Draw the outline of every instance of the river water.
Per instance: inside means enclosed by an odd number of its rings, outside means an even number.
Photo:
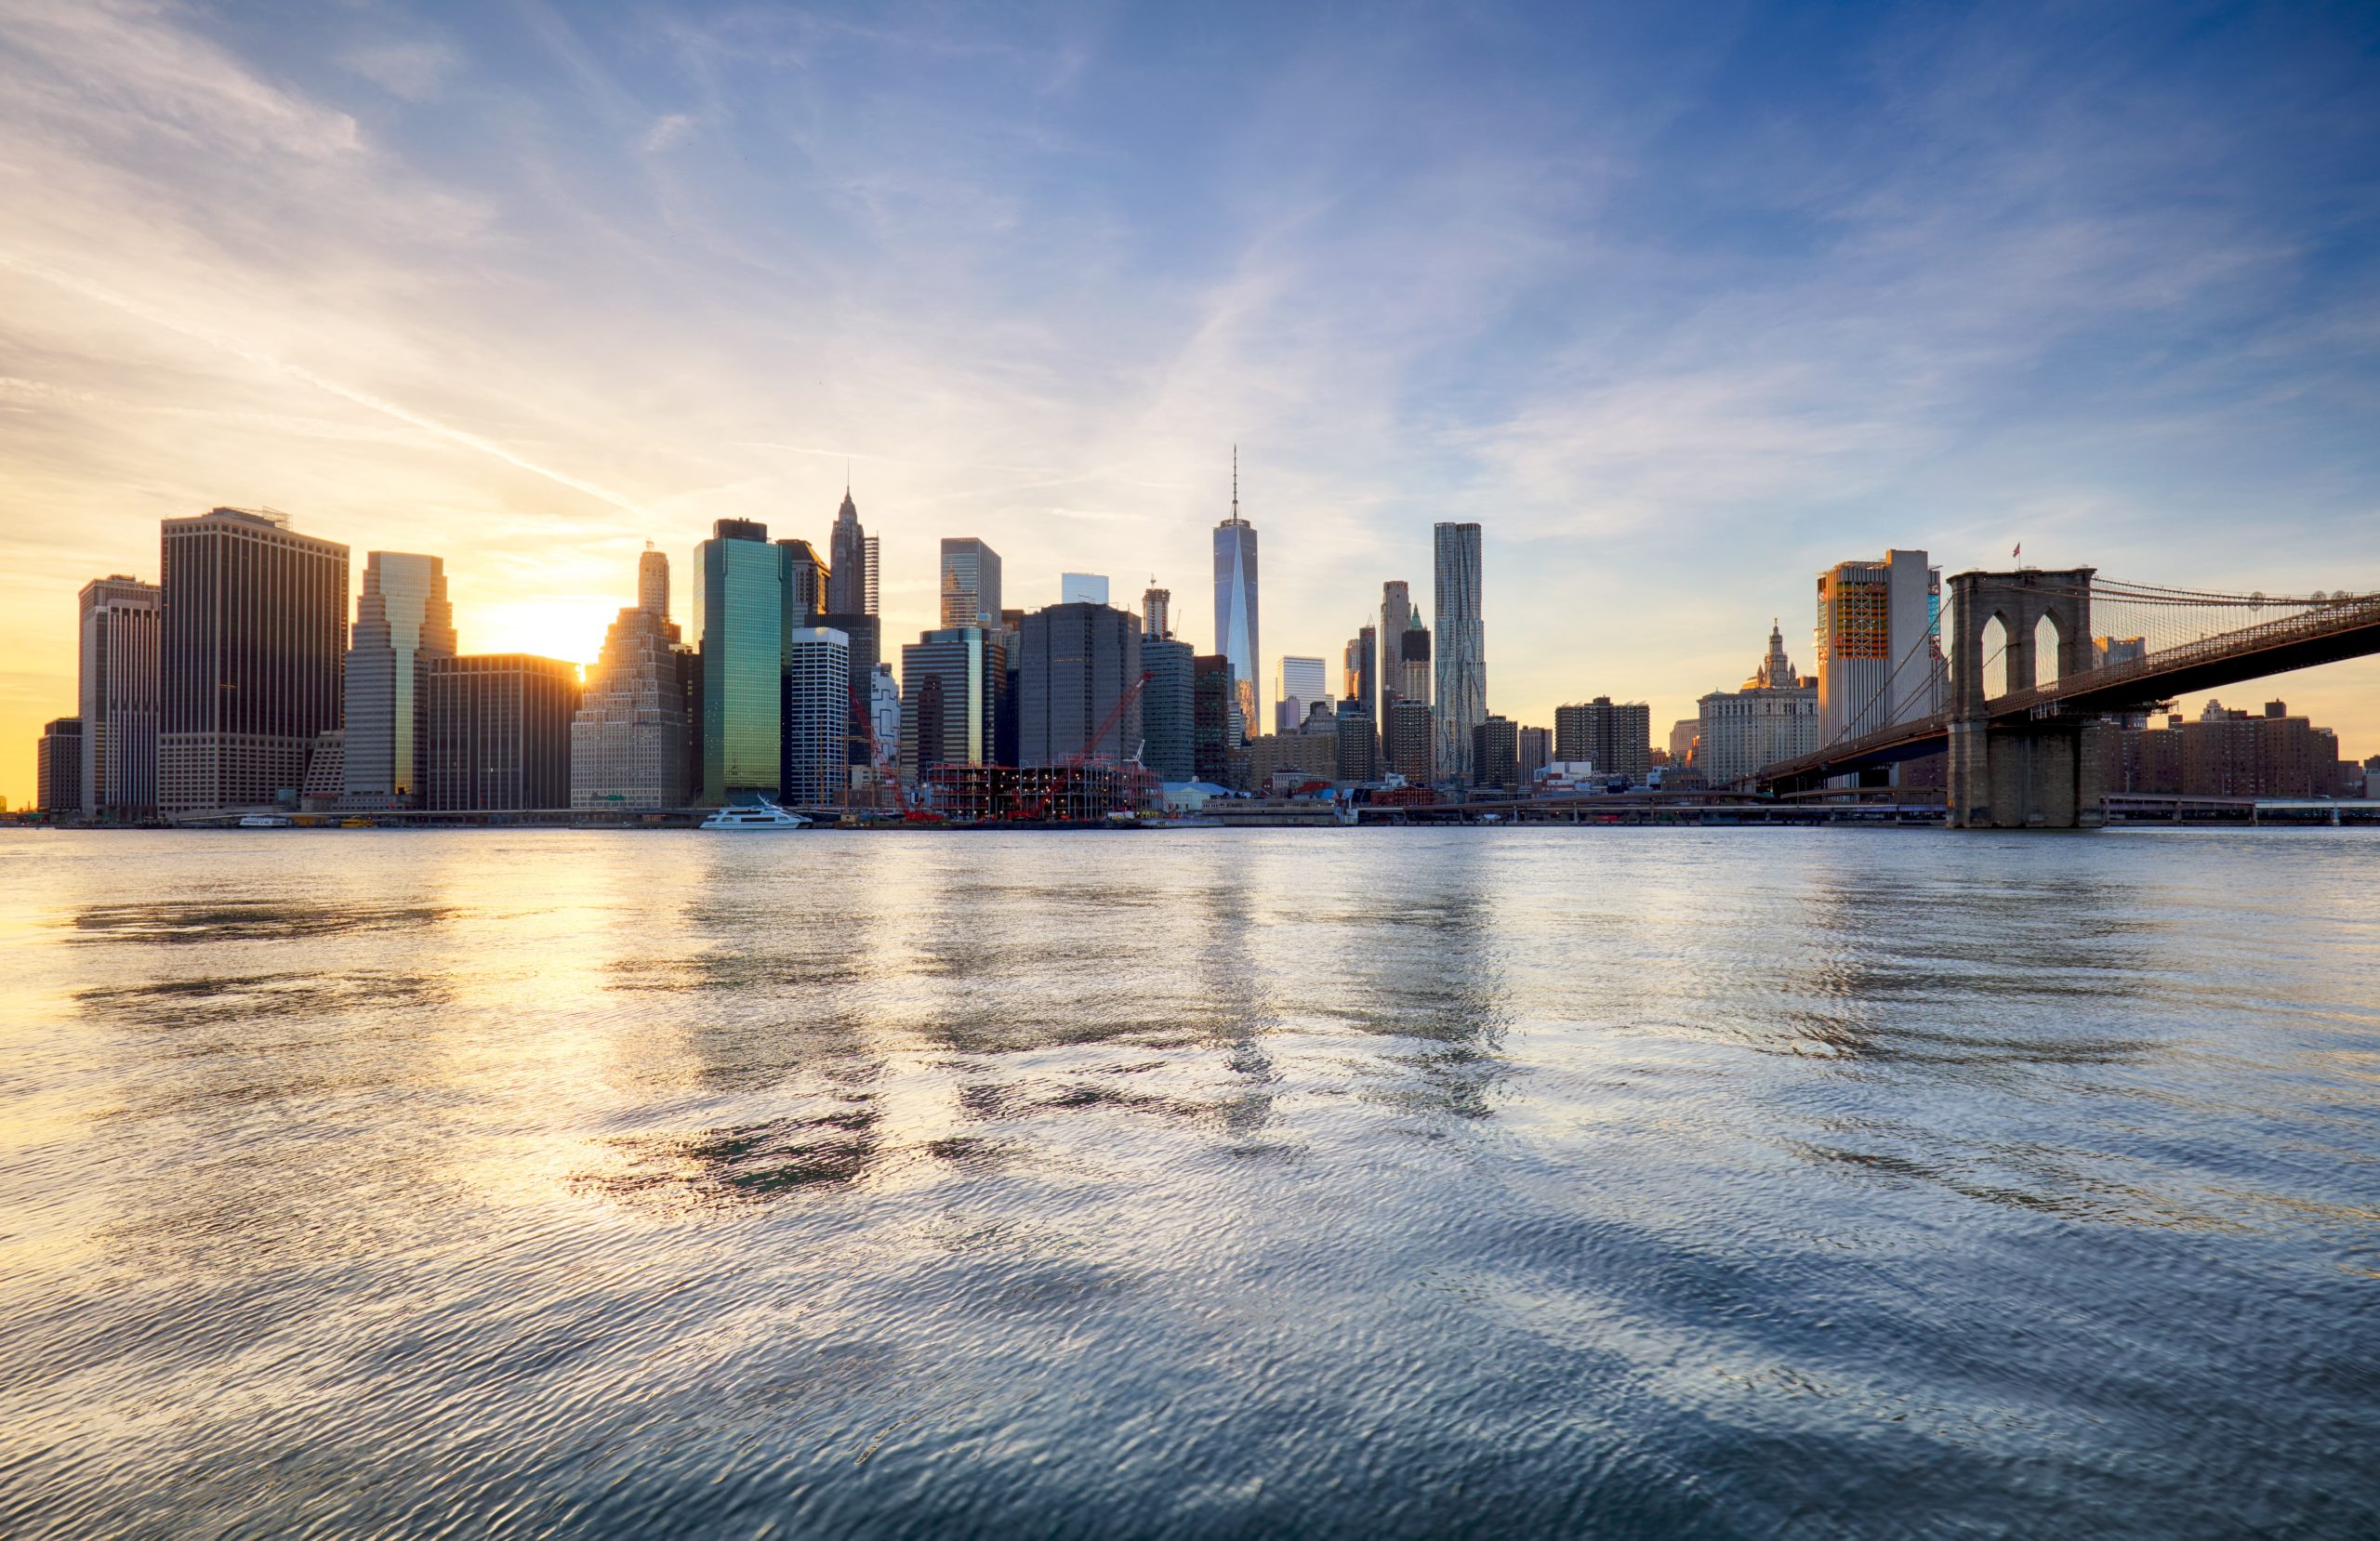
[[[1364,1535],[2372,1535],[2380,1508],[2380,835],[2326,830],[1992,836],[1920,830],[1406,830],[996,835],[311,831],[0,836],[0,1534]]]

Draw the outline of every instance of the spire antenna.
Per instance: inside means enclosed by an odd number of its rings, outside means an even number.
[[[1235,521],[1240,519],[1237,480],[1237,456],[1236,441],[1233,446],[1232,490],[1232,517]]]

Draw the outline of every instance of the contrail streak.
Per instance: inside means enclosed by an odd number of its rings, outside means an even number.
[[[525,458],[499,443],[343,384],[248,345],[161,313],[133,297],[2,251],[0,263],[131,315],[150,324],[207,345],[252,363],[278,372],[337,398],[399,421],[453,443],[469,448],[621,509],[641,515],[648,512],[638,503],[602,486]]]

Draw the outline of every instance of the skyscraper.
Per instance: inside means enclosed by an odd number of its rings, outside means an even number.
[[[667,556],[648,549],[639,560],[639,604],[622,609],[608,630],[600,659],[590,671],[572,722],[570,806],[575,809],[675,809],[692,802],[699,780],[699,723],[694,703],[698,659],[680,642],[680,629],[667,618],[668,579]]]
[[[1282,655],[1276,677],[1275,731],[1292,732],[1300,731],[1313,704],[1332,699],[1327,678],[1325,659],[1296,655]]]
[[[779,793],[782,784],[782,678],[788,634],[794,623],[790,547],[770,545],[764,523],[720,519],[712,538],[698,545],[694,626],[699,648],[701,680],[701,800],[712,805]]]
[[[458,643],[440,557],[374,550],[368,554],[347,662],[347,691],[341,801],[357,808],[392,809],[415,806],[420,793],[422,746],[417,730],[418,660],[456,655]],[[640,587],[644,588],[649,570],[641,562]],[[662,581],[666,606],[666,569]]]
[[[904,693],[900,739],[900,769],[903,779],[917,783],[936,764],[981,765],[994,763],[998,721],[1007,691],[1008,664],[998,630],[971,626],[941,628],[921,634],[919,643],[904,645],[900,676]]]
[[[670,617],[670,586],[668,557],[648,541],[639,562],[638,607],[666,621]]]
[[[1087,603],[1104,606],[1108,603],[1109,586],[1107,577],[1100,574],[1066,573],[1062,574],[1060,603],[1064,604]]]
[[[1938,640],[1939,573],[1922,550],[1890,550],[1883,560],[1841,562],[1817,577],[1818,697],[1821,744],[1874,731],[1934,711],[1940,703],[1941,654]]]
[[[1501,715],[1489,715],[1474,728],[1472,737],[1472,778],[1474,787],[1516,790],[1519,784],[1517,725]]]
[[[972,537],[944,538],[939,546],[943,626],[946,627],[973,626],[995,631],[1001,626],[1001,560],[982,539]]]
[[[1193,780],[1196,770],[1194,716],[1194,652],[1189,643],[1170,637],[1144,635],[1141,646],[1142,669],[1149,677],[1141,697],[1142,732],[1146,742],[1142,760],[1161,781],[1178,783]]]
[[[1552,731],[1542,727],[1520,726],[1517,731],[1517,767],[1520,784],[1526,788],[1552,758]]]
[[[1193,752],[1195,779],[1228,786],[1233,784],[1231,758],[1245,733],[1238,714],[1239,695],[1229,658],[1222,654],[1196,655],[1193,661]]]
[[[46,722],[38,744],[36,768],[36,809],[48,813],[78,813],[81,810],[82,781],[83,725],[81,718],[68,717]]]
[[[1157,586],[1152,576],[1151,586],[1144,590],[1143,600],[1143,631],[1144,637],[1162,639],[1170,637],[1170,594],[1169,589]]]
[[[157,744],[159,700],[159,587],[125,575],[116,575],[86,584],[79,597],[79,690],[82,746],[77,784],[71,794],[85,818],[110,821],[141,819],[157,808]]]
[[[302,787],[308,755],[322,731],[342,726],[348,626],[349,551],[345,546],[297,533],[279,512],[219,507],[201,515],[161,522],[159,807],[168,813],[268,808]]]
[[[787,537],[776,543],[787,550],[787,627],[810,626],[827,607],[829,570],[826,561],[806,540]]]
[[[1388,767],[1414,786],[1428,786],[1435,781],[1433,712],[1427,703],[1402,696],[1390,706],[1384,743]]]
[[[789,804],[807,807],[840,806],[850,783],[849,752],[853,685],[848,637],[830,627],[802,626],[790,631],[785,686],[782,797]]]
[[[1378,634],[1376,626],[1366,624],[1349,644],[1348,687],[1344,692],[1361,701],[1367,714],[1377,723],[1380,689]]]
[[[829,540],[829,575],[825,611],[840,615],[876,614],[874,545],[864,530],[848,486],[831,529]]]
[[[1256,691],[1261,662],[1259,614],[1259,565],[1257,531],[1239,513],[1236,445],[1233,454],[1231,515],[1217,525],[1213,533],[1215,639],[1219,653],[1230,662],[1242,731],[1248,731],[1259,721]]]
[[[867,764],[867,714],[871,705],[874,675],[881,657],[881,621],[873,613],[829,612],[813,618],[816,625],[840,632],[846,637],[850,675],[846,712],[850,721],[846,753],[847,765],[859,766]]]
[[[1434,610],[1435,646],[1436,768],[1441,776],[1468,778],[1473,772],[1474,731],[1487,718],[1482,601],[1481,527],[1475,523],[1441,522],[1435,526]]]
[[[1141,746],[1142,717],[1138,697],[1116,711],[1141,677],[1143,640],[1134,616],[1103,603],[1064,603],[1032,612],[1024,617],[1018,670],[1019,765],[1030,767],[1055,765],[1077,753],[1126,760]],[[1092,734],[1116,718],[1094,742]]]
[[[1378,684],[1382,725],[1385,729],[1388,705],[1403,693],[1402,643],[1404,635],[1413,618],[1408,584],[1402,580],[1390,580],[1383,583],[1378,634],[1380,676]]]
[[[1400,665],[1398,694],[1400,698],[1428,704],[1433,698],[1432,682],[1431,633],[1415,612],[1409,618],[1397,644]]]
[[[1364,701],[1352,695],[1339,703],[1334,722],[1335,738],[1334,780],[1343,783],[1366,783],[1379,779],[1379,745],[1373,719]]]
[[[557,810],[572,806],[572,725],[580,692],[576,665],[563,661],[523,654],[422,657],[423,809],[436,810]]]

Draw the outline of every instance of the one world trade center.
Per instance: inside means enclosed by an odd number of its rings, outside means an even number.
[[[1260,660],[1258,597],[1259,569],[1257,531],[1240,516],[1237,488],[1236,447],[1233,453],[1232,504],[1230,516],[1216,526],[1214,533],[1215,623],[1216,647],[1231,665],[1236,705],[1239,718],[1237,736],[1248,734],[1258,721],[1256,694]]]

